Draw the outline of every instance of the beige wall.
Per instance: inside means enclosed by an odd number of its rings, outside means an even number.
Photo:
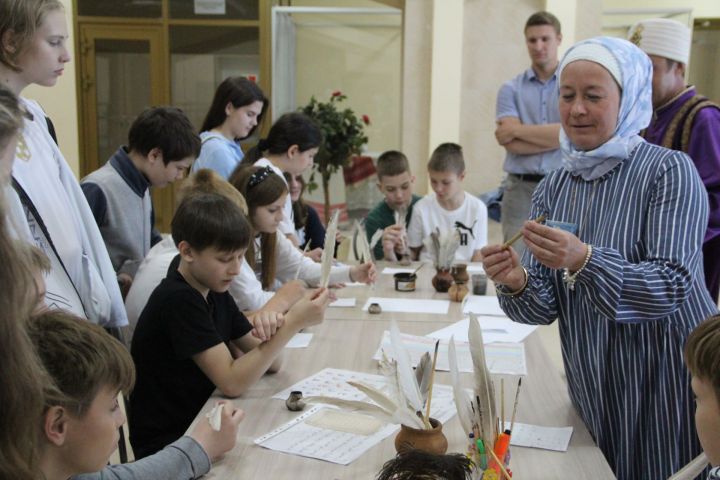
[[[70,37],[67,42],[68,49],[73,57],[70,63],[66,64],[64,74],[58,81],[57,85],[51,88],[42,87],[34,85],[25,89],[21,94],[25,97],[37,100],[52,120],[57,132],[59,144],[66,159],[77,176],[79,171],[79,132],[76,87],[76,65],[74,55],[74,34],[72,22],[72,0],[62,0],[66,10],[66,15]]]
[[[647,9],[645,8],[660,9],[681,8],[685,9],[689,8],[693,9],[693,18],[712,18],[720,17],[720,1],[716,0],[615,0],[602,0],[603,9]]]
[[[449,79],[448,92],[450,101],[454,101],[453,75],[459,72],[461,77],[459,120],[456,133],[445,128],[455,120],[432,118],[427,103],[436,97],[438,72],[433,72],[435,49],[440,48],[439,55],[446,55],[442,45],[432,40],[437,37],[451,37],[459,30],[457,26],[433,20],[433,2],[407,0],[406,4],[404,34],[403,148],[409,156],[419,180],[416,185],[419,193],[425,193],[427,189],[425,166],[432,147],[426,148],[428,141],[438,143],[438,130],[447,137],[443,141],[458,141],[463,146],[468,173],[465,182],[465,189],[476,194],[497,188],[503,175],[504,149],[498,146],[494,138],[496,94],[502,83],[521,72],[530,65],[524,41],[523,26],[525,19],[538,10],[549,9],[558,16],[563,26],[564,35],[563,50],[577,40],[600,34],[601,0],[555,1],[535,0],[519,0],[512,2],[502,2],[494,0],[464,0],[463,10],[461,52],[454,63],[443,62],[443,74]],[[445,5],[441,0],[434,0],[438,5]]]

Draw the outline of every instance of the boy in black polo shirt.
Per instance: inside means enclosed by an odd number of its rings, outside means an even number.
[[[266,372],[279,370],[281,352],[286,343],[301,329],[321,322],[329,300],[327,290],[315,291],[313,298],[302,299],[283,317],[278,315],[272,328],[274,335],[263,344],[250,333],[253,327],[239,310],[227,290],[234,276],[238,274],[251,236],[249,224],[243,213],[231,200],[216,194],[200,194],[186,197],[179,206],[172,223],[172,235],[179,252],[179,265],[176,269],[171,265],[167,276],[152,294],[138,321],[132,343],[131,352],[137,368],[137,382],[130,399],[130,421],[131,443],[137,459],[156,452],[182,435],[217,386],[225,396],[238,397]],[[239,358],[233,359],[228,346],[229,341],[245,353]]]

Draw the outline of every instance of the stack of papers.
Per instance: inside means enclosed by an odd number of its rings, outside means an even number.
[[[538,327],[534,325],[527,325],[514,322],[506,317],[478,316],[477,318],[480,324],[483,336],[483,340],[485,344],[500,342],[507,343],[516,343],[521,342]],[[427,337],[444,340],[448,340],[453,336],[456,342],[468,342],[468,337],[469,317],[443,328],[427,334]]]
[[[527,375],[525,351],[523,343],[485,344],[485,360],[491,374]],[[432,356],[434,351],[436,340],[432,338],[401,333],[401,340],[410,357],[412,364],[416,366],[424,353],[428,352]],[[474,373],[474,369],[468,341],[455,341],[459,372]],[[438,349],[436,371],[449,371],[448,340],[441,340]],[[395,358],[395,353],[390,340],[389,331],[385,331],[380,345],[373,358],[380,361],[383,352],[390,358]]]

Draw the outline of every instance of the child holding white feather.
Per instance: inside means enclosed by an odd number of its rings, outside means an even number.
[[[457,230],[460,240],[460,244],[455,255],[455,260],[461,262],[479,261],[483,258],[479,250],[487,244],[487,209],[481,201],[463,190],[462,184],[466,171],[461,147],[453,143],[444,143],[437,147],[432,154],[427,166],[433,193],[426,196],[415,204],[408,228],[409,245],[412,251],[414,259],[430,260],[430,255],[422,243],[437,227],[442,233],[452,230]]]
[[[288,195],[288,190],[284,180],[269,167],[251,167],[239,167],[230,177],[230,181],[245,198],[248,205],[250,222],[255,232],[255,238],[247,250],[246,257],[247,263],[254,268],[260,279],[247,275],[245,270],[241,272],[231,286],[230,291],[236,299],[256,295],[264,290],[271,290],[277,281],[283,283],[297,278],[313,285],[318,284],[321,278],[321,265],[306,257],[283,235],[277,235],[283,216],[283,206]],[[329,284],[338,284],[357,281],[367,283],[375,282],[376,273],[375,266],[369,262],[353,266],[333,266],[330,273]]]

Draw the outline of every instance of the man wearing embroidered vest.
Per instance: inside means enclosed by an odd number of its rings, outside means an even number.
[[[171,107],[155,107],[143,111],[133,123],[128,134],[128,146],[121,146],[104,166],[90,174],[81,181],[81,186],[105,243],[122,290],[125,295],[140,264],[152,246],[162,240],[154,225],[154,213],[149,187],[162,187],[182,178],[200,152],[200,141],[189,120],[181,110]]]
[[[648,142],[688,153],[701,177],[708,194],[709,204],[709,221],[703,245],[705,283],[713,299],[717,302],[720,288],[720,204],[720,107],[697,93],[694,86],[687,86],[684,79],[689,58],[691,41],[691,29],[679,22],[668,19],[648,19],[636,23],[629,31],[629,39],[650,56],[653,66],[652,99],[654,112],[652,120],[643,135]]]
[[[532,193],[545,175],[559,167],[561,163],[559,144],[560,120],[558,106],[558,83],[556,72],[559,63],[557,53],[562,37],[560,24],[557,18],[549,12],[538,12],[528,17],[524,32],[527,49],[532,63],[531,67],[503,85],[498,92],[496,110],[497,127],[495,133],[498,143],[507,150],[503,169],[508,173],[504,183],[501,218],[504,241],[508,240],[521,229],[529,214]],[[526,247],[521,243],[516,245],[520,256]]]

